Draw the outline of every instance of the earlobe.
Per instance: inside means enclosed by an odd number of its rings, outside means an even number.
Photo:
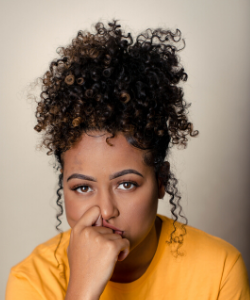
[[[170,167],[170,165],[168,161],[165,161],[162,165],[159,170],[158,177],[158,199],[162,199],[164,197],[165,193],[165,187],[164,183],[165,183],[165,185],[168,180],[169,173]]]
[[[158,188],[158,199],[163,199],[163,198],[165,194],[165,189],[164,185],[160,182]]]

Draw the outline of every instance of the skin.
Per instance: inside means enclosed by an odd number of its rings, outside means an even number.
[[[124,260],[116,262],[113,273],[110,279],[111,281],[124,283],[134,281],[143,275],[153,258],[157,248],[161,227],[161,221],[157,216],[158,199],[163,198],[165,193],[164,186],[156,179],[154,168],[145,164],[143,160],[143,151],[134,147],[129,144],[123,134],[119,133],[108,141],[114,146],[107,145],[106,138],[111,134],[103,132],[93,131],[82,135],[81,139],[76,144],[76,145],[62,155],[63,165],[63,187],[67,220],[72,229],[77,227],[87,213],[96,206],[99,208],[101,216],[108,223],[123,231],[123,239],[129,240],[130,244],[130,252]],[[140,174],[130,173],[111,179],[112,175],[118,172],[132,169]],[[75,174],[86,175],[95,179],[95,181],[77,178],[81,176]],[[115,236],[119,236],[113,233],[111,229],[104,228]]]

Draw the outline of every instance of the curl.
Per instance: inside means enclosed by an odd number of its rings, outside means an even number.
[[[174,229],[171,233],[170,236],[170,240],[166,243],[170,244],[174,243],[176,247],[174,251],[176,255],[182,254],[178,251],[182,245],[184,240],[184,236],[186,233],[186,226],[188,222],[187,218],[182,214],[182,207],[180,203],[181,197],[178,193],[177,185],[178,181],[170,171],[168,181],[165,191],[170,195],[170,199],[169,202],[172,207],[171,209],[171,213],[173,218],[173,225]],[[176,223],[177,223],[179,217],[181,217],[184,221],[184,223],[180,223],[180,227],[181,233],[180,231],[178,235],[176,235],[177,231]]]
[[[62,223],[62,222],[60,219],[60,218],[63,214],[63,208],[61,200],[62,202],[62,191],[63,187],[62,184],[63,176],[62,172],[59,176],[58,186],[59,184],[59,186],[57,190],[57,195],[58,197],[56,203],[59,208],[59,212],[57,213],[56,218],[58,222],[57,226],[56,224],[56,228],[60,233],[60,237],[56,248],[54,252],[54,256],[58,264],[58,268],[60,265],[60,264],[57,258],[56,254],[58,250],[62,240],[63,234],[63,233],[59,227]]]

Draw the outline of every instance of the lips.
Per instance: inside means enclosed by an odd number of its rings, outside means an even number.
[[[115,227],[108,223],[103,219],[103,227],[109,228],[115,231],[113,232],[122,236],[123,233],[124,232],[119,229]]]

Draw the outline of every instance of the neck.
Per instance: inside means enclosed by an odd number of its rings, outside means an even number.
[[[129,255],[126,260],[121,262],[117,262],[112,276],[110,281],[124,283],[128,283],[136,280],[139,278],[145,273],[153,258],[157,249],[160,235],[162,222],[160,218],[156,217],[154,225],[149,233],[142,243],[135,248]],[[147,251],[144,250],[147,249]]]

